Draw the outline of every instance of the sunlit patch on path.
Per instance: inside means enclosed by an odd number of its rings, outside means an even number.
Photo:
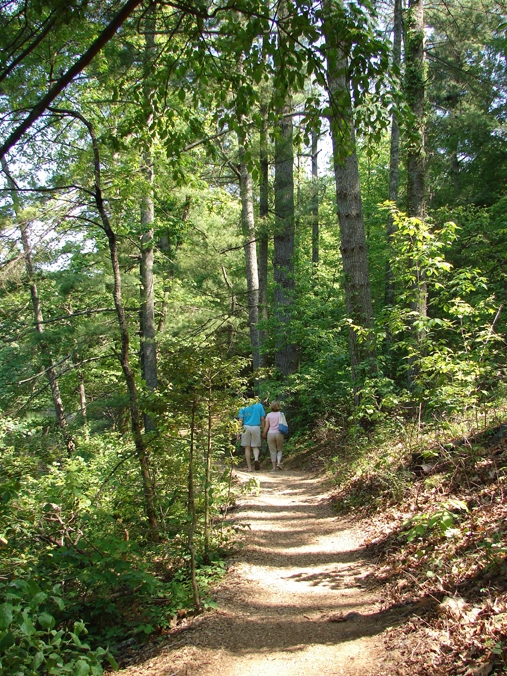
[[[145,662],[122,672],[126,676],[199,674],[205,676],[314,676],[349,675],[373,676],[382,673],[383,645],[379,634],[394,620],[390,613],[380,613],[374,597],[364,589],[364,580],[372,565],[363,558],[360,546],[361,536],[352,519],[344,520],[333,513],[320,478],[301,472],[284,471],[274,474],[259,472],[260,493],[244,499],[234,518],[237,523],[246,526],[244,546],[230,561],[229,572],[215,595],[219,610],[197,618],[190,630],[184,631],[175,643],[162,647]]]

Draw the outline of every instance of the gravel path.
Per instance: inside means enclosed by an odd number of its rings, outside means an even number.
[[[364,589],[364,579],[372,565],[363,558],[360,547],[361,536],[353,522],[334,515],[320,477],[305,472],[287,471],[272,473],[262,471],[255,474],[260,482],[260,494],[244,498],[234,517],[236,522],[247,527],[243,548],[230,560],[228,573],[214,595],[219,610],[199,616],[187,630],[173,638],[173,642],[159,647],[144,662],[121,671],[122,676],[180,676],[193,674],[205,676],[353,676],[374,676],[385,673],[382,668],[384,649],[380,634],[394,619],[391,613],[380,613],[375,598]],[[243,481],[252,476],[238,472]]]

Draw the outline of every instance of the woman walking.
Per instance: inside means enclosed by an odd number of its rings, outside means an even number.
[[[270,413],[267,414],[264,421],[263,435],[267,440],[273,467],[272,471],[281,470],[282,448],[283,447],[284,435],[279,431],[280,415],[280,406],[279,402],[275,401],[270,404]]]

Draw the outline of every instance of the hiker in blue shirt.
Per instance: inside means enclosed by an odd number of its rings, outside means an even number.
[[[261,402],[253,402],[249,405],[240,409],[238,417],[243,426],[241,437],[241,444],[245,449],[245,455],[248,473],[252,471],[251,460],[251,449],[253,449],[255,471],[260,469],[259,457],[261,442],[261,428],[264,422],[265,412]]]

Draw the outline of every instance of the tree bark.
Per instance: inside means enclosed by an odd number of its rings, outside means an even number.
[[[316,266],[319,262],[319,210],[318,157],[318,135],[316,131],[312,129],[311,161],[312,163],[312,177],[311,206],[310,210],[312,229],[312,263]]]
[[[261,113],[262,117],[262,126],[260,134],[260,148],[259,157],[260,163],[259,220],[258,236],[259,244],[258,266],[259,288],[259,319],[263,322],[263,327],[259,332],[260,362],[262,367],[267,363],[262,350],[268,339],[268,332],[266,326],[268,319],[268,263],[269,241],[269,226],[268,222],[269,208],[269,173],[267,121],[267,106],[263,105]]]
[[[283,24],[288,15],[287,3],[283,0],[279,4],[278,17],[279,22],[278,39],[281,65],[278,74],[282,89],[281,96],[282,101],[277,110],[278,122],[275,140],[275,223],[273,267],[274,271],[274,315],[277,334],[275,353],[275,366],[284,377],[296,372],[298,366],[298,358],[297,345],[291,341],[289,328],[295,293],[294,266],[295,236],[293,142],[292,101],[290,92],[283,78],[283,55],[288,49],[286,34],[283,29]]]
[[[396,113],[393,112],[391,126],[390,151],[389,186],[388,197],[389,201],[397,204],[399,195],[399,172],[400,150],[400,129]],[[401,51],[403,27],[402,7],[402,0],[395,0],[394,11],[393,52],[392,64],[395,69],[399,69],[401,62]],[[393,274],[389,258],[386,265],[385,306],[393,306],[395,302],[395,294]],[[395,230],[393,216],[389,214],[387,226],[387,236],[388,244],[391,244]]]
[[[166,257],[166,265],[164,266],[163,281],[163,288],[164,292],[162,305],[159,322],[157,328],[157,333],[161,333],[164,331],[169,305],[169,299],[175,272],[175,259],[177,251],[180,245],[178,241],[172,246],[169,234],[167,231],[158,239],[158,248]],[[191,199],[189,195],[184,204],[181,220],[186,223],[190,211]]]
[[[424,0],[410,0],[405,29],[405,80],[406,98],[412,114],[411,124],[409,126],[409,147],[407,157],[407,206],[408,216],[417,218],[424,222],[426,214],[425,183],[426,162],[425,151],[425,108],[426,70],[424,48]],[[427,317],[427,283],[423,271],[416,263],[413,270],[414,278],[413,300],[411,309],[420,317]],[[412,330],[415,339],[420,345],[425,337],[425,329],[419,328],[421,322],[417,322],[417,329],[414,322]]]
[[[424,0],[410,0],[405,31],[405,85],[407,101],[412,113],[412,118],[409,131],[410,135],[407,159],[408,178],[407,193],[408,215],[424,220],[425,216],[425,127],[425,104],[426,74],[424,50]]]
[[[196,429],[195,420],[195,416],[197,404],[195,400],[192,401],[189,459],[188,478],[188,506],[189,528],[187,544],[190,555],[190,568],[194,605],[196,609],[200,609],[201,605],[198,586],[197,584],[195,554],[194,537],[197,521],[197,516],[195,502],[194,475],[195,436]]]
[[[58,383],[58,377],[53,362],[50,346],[42,337],[44,333],[44,322],[33,267],[31,249],[28,237],[27,225],[19,219],[20,235],[25,263],[25,268],[29,285],[36,331],[39,336],[38,347],[41,360],[50,386],[55,414],[66,446],[68,457],[72,455],[75,450],[75,443],[69,428]],[[16,183],[11,174],[6,159],[2,157],[2,167],[6,177],[16,216],[20,216],[20,208]]]
[[[359,175],[348,65],[347,46],[338,40],[339,5],[334,5],[332,0],[326,0],[324,4],[324,31],[326,42],[327,68],[327,84],[330,107],[330,125],[333,144],[333,159],[336,189],[337,211],[341,237],[341,250],[344,274],[344,286],[348,318],[352,324],[349,328],[349,347],[354,395],[357,404],[361,368],[364,363],[375,358],[375,349],[373,337],[359,340],[355,326],[370,330],[373,325],[373,314]]]
[[[242,226],[244,241],[244,246],[246,269],[249,331],[252,348],[253,364],[254,372],[260,367],[259,338],[258,320],[259,316],[259,285],[255,226],[253,196],[253,182],[251,173],[243,159],[244,152],[242,149],[240,168],[240,190],[242,210]]]
[[[153,392],[157,386],[157,358],[153,268],[154,258],[154,198],[153,194],[154,172],[153,141],[148,130],[142,153],[142,161],[141,172],[144,180],[145,192],[142,198],[140,214],[142,234],[141,239],[141,263],[140,267],[141,289],[141,342],[140,346],[142,374],[147,388]],[[153,5],[148,11],[145,17],[144,26],[145,37],[143,90],[144,94],[144,108],[146,112],[145,127],[149,130],[153,117],[152,97],[154,93],[149,76],[156,47],[155,38],[156,22],[155,9]],[[144,414],[144,421],[145,431],[152,431],[155,426],[149,415]]]

